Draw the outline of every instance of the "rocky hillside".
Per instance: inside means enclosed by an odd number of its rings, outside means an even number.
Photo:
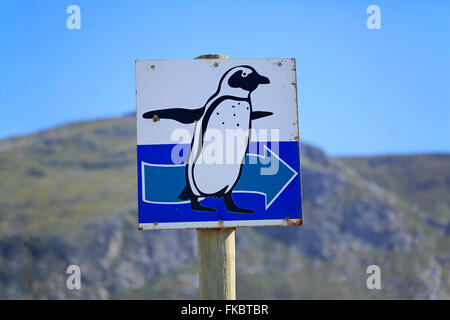
[[[174,231],[138,232],[137,227],[136,164],[135,117],[128,116],[121,118],[75,123],[23,137],[0,140],[0,299],[46,299],[79,298],[89,299],[146,298],[198,298],[197,258],[195,231]],[[237,234],[237,296],[242,299],[365,298],[450,298],[449,281],[449,154],[352,158],[329,158],[320,150],[304,144],[302,150],[304,213],[304,227],[238,229]],[[80,265],[82,273],[82,290],[67,290],[65,269],[71,264]],[[366,267],[373,264],[381,266],[382,290],[368,290],[366,286]]]

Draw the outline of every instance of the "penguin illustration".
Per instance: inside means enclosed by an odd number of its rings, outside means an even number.
[[[246,65],[240,65],[227,70],[219,81],[218,89],[207,101],[203,107],[195,109],[173,108],[150,111],[143,114],[144,119],[172,119],[184,124],[195,123],[194,134],[186,167],[186,186],[179,196],[184,201],[190,199],[192,210],[199,211],[216,212],[216,209],[203,206],[199,202],[199,198],[211,197],[218,198],[223,198],[227,211],[242,213],[253,213],[254,210],[238,207],[232,197],[232,191],[239,180],[250,140],[250,132],[252,121],[261,118],[272,115],[272,112],[258,111],[252,111],[251,94],[260,84],[269,84],[270,80],[266,77],[259,74],[253,67]],[[245,143],[237,146],[237,159],[243,159],[239,162],[232,164],[203,164],[198,160],[203,158],[204,136],[208,129],[220,130],[223,134],[228,129],[243,129],[247,135]]]

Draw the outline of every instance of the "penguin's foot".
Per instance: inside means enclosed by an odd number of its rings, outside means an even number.
[[[197,198],[192,198],[191,201],[191,206],[192,210],[198,211],[211,212],[216,212],[216,209],[212,208],[206,207],[200,204]]]
[[[224,196],[224,200],[227,210],[227,211],[231,212],[242,213],[254,213],[254,211],[250,209],[242,208],[237,206],[234,201],[230,192]]]

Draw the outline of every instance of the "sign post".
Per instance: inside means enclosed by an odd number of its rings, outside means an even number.
[[[235,278],[235,228],[258,226],[298,226],[302,224],[301,185],[295,59],[278,58],[268,59],[229,59],[222,55],[205,55],[192,60],[154,60],[136,61],[137,137],[137,157],[139,225],[139,230],[184,229],[196,229],[199,260],[199,283],[201,299],[236,299]]]
[[[236,288],[235,284],[236,280],[235,269],[235,228],[216,228],[214,229],[197,229],[198,260],[199,262],[199,283],[200,299],[205,300],[236,300]],[[197,57],[196,59],[227,59],[228,57],[224,55],[209,54]]]
[[[199,279],[200,299],[205,300],[236,300],[235,275],[235,228],[224,228],[222,229],[198,229],[197,234],[199,269]]]

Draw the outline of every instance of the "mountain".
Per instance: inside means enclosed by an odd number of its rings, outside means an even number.
[[[137,231],[136,139],[135,116],[69,124],[27,136],[0,140],[0,299],[165,299],[198,298],[196,235],[193,230]],[[347,158],[329,157],[319,149],[303,143],[302,156],[304,226],[300,227],[243,228],[236,231],[237,295],[238,299],[277,299],[347,298],[370,299],[449,299],[449,243],[449,154],[443,154]],[[82,290],[68,290],[66,286],[66,268],[72,264],[80,265],[82,275]],[[381,290],[370,290],[366,288],[367,266],[376,264],[381,268]]]

